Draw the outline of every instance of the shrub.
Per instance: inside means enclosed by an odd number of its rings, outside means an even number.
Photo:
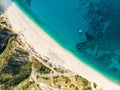
[[[50,79],[47,77],[42,77],[43,79],[48,80]]]
[[[88,86],[88,82],[89,84],[88,80],[87,80],[84,78],[82,78],[82,83],[83,81],[84,86]]]
[[[58,85],[59,90],[61,87],[61,85]]]
[[[78,87],[75,87],[75,90],[79,90]]]
[[[93,83],[94,88],[98,87],[97,86],[97,84],[95,83]]]
[[[73,85],[72,83],[70,86],[71,89],[71,87],[75,87],[74,83]]]
[[[64,77],[65,81],[65,83],[68,83],[72,81],[68,78],[68,77]]]

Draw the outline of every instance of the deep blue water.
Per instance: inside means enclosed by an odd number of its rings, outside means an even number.
[[[120,83],[120,0],[14,0],[17,6],[25,13],[35,22],[41,27],[53,38],[61,45],[70,52],[74,54],[74,55],[79,58],[83,60],[82,61],[98,71],[111,80]]]

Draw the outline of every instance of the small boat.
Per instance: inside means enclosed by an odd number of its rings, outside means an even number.
[[[83,30],[79,30],[80,33],[84,31]]]

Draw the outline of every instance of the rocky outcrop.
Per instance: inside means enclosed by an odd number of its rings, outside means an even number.
[[[1,15],[0,18],[0,54],[3,52],[6,46],[9,39],[14,35],[11,31],[6,28],[5,28],[1,25],[9,26],[7,27],[11,28],[8,22],[7,23],[7,18]]]
[[[120,74],[120,55],[116,54],[116,52],[120,50],[120,24],[119,26],[120,20],[120,7],[119,9],[120,1],[118,0],[115,1],[115,2],[112,0],[107,1],[101,0],[80,0],[83,2],[81,6],[83,7],[83,6],[87,8],[87,9],[86,13],[84,17],[85,19],[88,23],[88,30],[86,33],[87,41],[85,42],[80,43],[76,44],[76,48],[79,53],[85,58],[86,62],[93,65],[94,67],[96,64],[96,68],[101,70],[103,73],[103,71],[108,74],[112,74],[110,75],[115,77],[113,78],[118,78],[120,80],[119,78]],[[110,77],[112,78],[114,77]]]
[[[0,19],[0,23],[1,21],[0,26],[1,24],[0,29],[0,90],[10,90],[24,80],[28,78],[29,78],[29,77],[31,73],[31,64],[29,56],[29,53],[20,46],[17,40],[17,38],[16,33],[15,35],[12,31],[11,32],[8,28],[10,28],[7,22],[3,20],[5,18]],[[9,27],[7,28],[5,27]]]

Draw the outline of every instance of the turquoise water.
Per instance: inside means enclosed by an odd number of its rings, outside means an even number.
[[[120,83],[120,35],[119,37],[120,31],[120,24],[119,26],[120,20],[120,1],[118,0],[115,1],[111,0],[107,1],[101,0],[20,0],[14,0],[14,1],[19,8],[35,22],[47,33],[59,43],[63,47],[87,64],[93,68],[98,71],[111,80]]]

